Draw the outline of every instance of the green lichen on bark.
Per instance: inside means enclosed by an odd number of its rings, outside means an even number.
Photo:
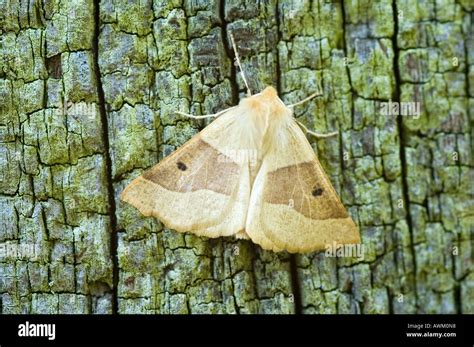
[[[472,269],[473,194],[472,119],[474,104],[473,8],[469,1],[344,1],[163,1],[118,2],[110,0],[33,1],[28,4],[5,0],[0,10],[2,23],[0,82],[0,244],[35,244],[40,251],[35,259],[0,258],[0,308],[2,313],[323,313],[474,313],[474,281]],[[330,258],[322,252],[297,256],[267,252],[252,243],[225,238],[213,240],[170,231],[117,198],[127,184],[202,129],[207,123],[175,115],[176,110],[205,115],[236,104],[246,91],[234,62],[228,31],[233,31],[252,91],[257,92],[267,85],[274,85],[285,102],[292,103],[318,90],[323,95],[296,109],[296,117],[318,133],[338,130],[340,136],[311,142],[323,166],[360,229],[365,250],[364,258]],[[420,118],[380,115],[381,102],[421,102]]]

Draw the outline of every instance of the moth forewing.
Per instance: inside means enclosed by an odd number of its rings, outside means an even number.
[[[335,241],[342,244],[360,242],[359,233],[355,225],[342,204],[304,134],[294,121],[288,126],[277,128],[275,136],[285,140],[272,142],[276,144],[266,152],[263,162],[254,182],[249,205],[249,212],[246,225],[246,231],[252,239],[258,240],[263,247],[269,249],[283,249],[293,252],[307,252],[324,249],[326,245]]]
[[[227,236],[235,234],[244,229],[250,192],[248,167],[229,158],[223,153],[231,146],[223,146],[225,139],[235,139],[236,123],[232,121],[239,109],[235,108],[217,119],[172,154],[150,169],[129,184],[121,194],[121,199],[131,204],[140,210],[145,216],[153,216],[161,220],[166,227],[182,232],[188,231],[200,235],[210,237]]]

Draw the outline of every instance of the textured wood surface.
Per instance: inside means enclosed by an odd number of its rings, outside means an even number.
[[[70,0],[27,1],[1,0],[0,121],[0,253],[0,309],[2,313],[466,313],[474,313],[473,233],[474,217],[473,181],[474,45],[474,8],[470,0],[382,1],[260,1]],[[310,141],[354,221],[359,224],[365,251],[364,258],[330,258],[322,252],[295,256],[264,251],[247,241],[202,238],[174,233],[117,199],[128,183],[203,128],[205,123],[173,114],[176,109],[202,115],[236,104],[246,91],[233,63],[233,54],[227,32],[233,31],[252,90],[257,91],[273,84],[284,101],[292,103],[318,90],[324,95],[296,109],[296,117],[316,132],[340,131],[340,137]],[[420,102],[420,118],[381,115],[381,102]],[[5,250],[15,244],[35,245],[38,251],[35,258],[7,256]]]

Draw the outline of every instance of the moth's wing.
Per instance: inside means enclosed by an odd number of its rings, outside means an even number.
[[[270,145],[264,157],[259,171],[255,179],[252,189],[246,226],[246,232],[253,241],[259,244],[264,248],[278,251],[282,249],[292,252],[302,253],[323,249],[335,241],[339,244],[360,243],[359,233],[357,228],[341,202],[304,134],[292,118],[285,126],[275,128],[275,132],[272,136],[275,140]]]
[[[154,216],[163,222],[165,226],[180,232],[190,231],[196,234],[211,237],[226,236],[238,233],[244,229],[250,194],[250,183],[248,166],[239,163],[226,155],[229,148],[236,147],[241,124],[242,108],[236,107],[223,114],[177,150],[130,183],[121,194],[121,199],[136,207],[144,216]]]

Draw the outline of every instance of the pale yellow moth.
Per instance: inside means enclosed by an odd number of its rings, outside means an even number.
[[[193,118],[218,117],[213,122],[174,152],[130,183],[121,194],[121,199],[138,208],[143,215],[157,217],[167,227],[180,232],[191,232],[197,235],[211,237],[228,236],[249,239],[266,250],[297,252],[301,253],[324,249],[327,245],[359,243],[360,238],[358,230],[337,195],[300,126],[307,132],[319,137],[331,136],[335,134],[322,135],[310,132],[293,117],[293,107],[311,99],[313,95],[295,104],[286,106],[273,87],[267,87],[260,93],[252,95],[241,67],[234,40],[231,36],[236,58],[248,95],[238,105],[212,115],[196,116],[178,113]]]

